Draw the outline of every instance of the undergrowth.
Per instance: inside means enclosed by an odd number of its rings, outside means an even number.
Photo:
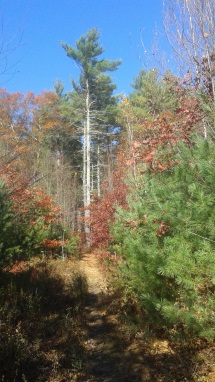
[[[84,352],[82,346],[81,335],[78,329],[78,325],[87,292],[87,284],[85,279],[75,270],[66,284],[56,271],[56,261],[55,267],[44,262],[40,262],[20,272],[12,273],[8,271],[1,272],[0,277],[1,286],[0,291],[1,306],[0,311],[0,380],[5,382],[58,381],[59,369],[64,380],[71,380],[73,375],[82,367],[84,360]]]

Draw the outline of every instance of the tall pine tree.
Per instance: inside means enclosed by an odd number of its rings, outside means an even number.
[[[76,49],[62,42],[61,44],[66,52],[67,56],[75,61],[80,69],[80,75],[78,83],[72,82],[74,93],[73,98],[78,99],[79,107],[77,111],[77,116],[82,130],[83,150],[83,198],[85,210],[85,217],[87,222],[90,213],[88,207],[91,201],[91,197],[93,180],[93,163],[96,159],[97,173],[97,183],[99,186],[100,180],[99,181],[100,174],[99,170],[100,166],[99,160],[100,156],[100,148],[101,136],[104,136],[105,128],[108,130],[106,136],[110,134],[110,126],[107,120],[111,120],[110,116],[114,116],[115,111],[113,107],[116,105],[116,99],[111,95],[116,86],[112,82],[111,78],[105,73],[109,71],[113,71],[117,69],[121,62],[120,60],[111,61],[98,58],[104,51],[98,41],[100,34],[97,29],[93,28],[80,38],[76,43]],[[85,233],[89,235],[89,227],[87,223],[85,225]],[[92,152],[92,147],[96,147],[97,151]]]

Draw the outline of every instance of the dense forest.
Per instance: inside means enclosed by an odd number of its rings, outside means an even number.
[[[214,339],[215,317],[215,231],[215,195],[214,191],[215,167],[215,6],[213,0],[169,1],[165,3],[164,24],[166,36],[174,51],[177,73],[171,68],[159,66],[142,69],[133,80],[132,91],[129,95],[119,95],[110,73],[117,70],[122,61],[105,60],[105,52],[99,41],[100,33],[95,27],[76,40],[74,47],[61,41],[62,52],[78,65],[80,73],[78,81],[73,81],[71,91],[65,93],[63,84],[60,80],[55,83],[54,91],[45,91],[38,95],[31,93],[9,93],[5,88],[0,88],[0,242],[1,286],[0,357],[3,365],[6,356],[6,367],[0,370],[1,381],[43,381],[36,374],[32,376],[23,366],[33,354],[24,354],[33,335],[30,322],[38,325],[48,300],[44,296],[43,307],[39,309],[39,300],[43,298],[43,287],[54,288],[53,277],[44,266],[55,258],[65,260],[69,258],[78,259],[81,253],[93,251],[97,253],[111,273],[114,287],[120,292],[128,318],[140,328],[162,334],[176,342],[189,344],[203,343],[209,349]],[[72,285],[79,290],[69,298],[65,291],[61,301],[65,306],[81,296],[85,282],[77,277]],[[23,279],[15,280],[17,269],[25,270],[25,265],[37,263],[39,258],[43,266],[30,265]],[[181,379],[171,380],[204,381],[208,379]],[[59,282],[56,291],[58,301],[61,287]],[[27,316],[21,325],[24,310]],[[8,370],[10,362],[17,364]]]

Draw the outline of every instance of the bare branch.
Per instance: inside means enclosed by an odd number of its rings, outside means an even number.
[[[203,84],[207,80],[211,88],[212,97],[215,103],[215,17],[215,4],[214,0],[164,0],[164,26],[167,39],[175,54],[176,59],[178,63],[179,70],[184,74],[189,71],[198,82],[199,84]]]
[[[0,12],[0,78],[1,76],[0,84],[1,86],[10,81],[13,76],[17,73],[17,66],[21,59],[14,58],[17,50],[21,47],[23,38],[22,27],[22,23],[18,26],[16,30],[10,33],[11,28],[9,22],[7,22],[7,1],[5,1]]]

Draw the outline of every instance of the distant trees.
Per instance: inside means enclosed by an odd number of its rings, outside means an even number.
[[[179,104],[178,97],[174,88],[175,86],[174,77],[170,71],[165,73],[164,73],[163,77],[159,76],[159,72],[155,69],[149,70],[151,71],[141,70],[138,76],[134,80],[132,86],[134,90],[130,97],[130,101],[134,111],[137,116],[144,117],[154,117],[160,114],[161,112],[166,111],[174,110]]]
[[[78,83],[72,82],[73,88],[73,92],[70,97],[73,102],[74,123],[80,127],[83,144],[83,168],[82,172],[83,186],[83,196],[86,220],[89,216],[89,207],[91,200],[91,195],[94,188],[94,176],[96,180],[97,193],[100,194],[101,171],[101,159],[102,151],[109,152],[111,141],[111,130],[115,125],[116,105],[117,99],[112,95],[113,91],[116,87],[109,76],[105,74],[108,71],[113,71],[117,69],[121,62],[120,60],[112,61],[97,58],[104,52],[98,41],[100,34],[95,28],[90,30],[76,42],[76,49],[62,42],[61,44],[66,52],[67,56],[75,61],[80,69],[80,77]],[[89,232],[89,227],[86,222],[85,229],[87,235]],[[94,166],[96,169],[96,175],[94,172]]]
[[[77,211],[79,200],[78,194],[79,190],[77,173],[74,171],[72,154],[69,159],[65,149],[65,144],[61,142],[53,143],[54,138],[62,127],[64,123],[59,106],[59,98],[54,92],[44,92],[36,96],[31,91],[25,95],[17,92],[10,94],[4,89],[0,89],[0,161],[1,177],[0,182],[1,204],[1,236],[0,251],[3,265],[6,261],[14,261],[19,258],[25,258],[46,248],[48,242],[50,250],[52,244],[58,251],[58,243],[62,242],[62,237],[69,238],[71,234],[63,234],[63,230],[73,231],[77,229]],[[54,206],[58,204],[61,209],[61,214],[59,207],[55,210]],[[53,211],[53,219],[48,212]],[[55,217],[54,211],[58,212]],[[54,230],[54,226],[59,227]],[[65,132],[67,127],[65,124]]]
[[[1,152],[0,161],[2,180],[5,184],[7,192],[2,191],[4,195],[5,203],[11,206],[11,219],[17,222],[23,229],[23,235],[29,236],[23,225],[24,220],[17,214],[20,218],[14,219],[13,214],[14,201],[9,196],[19,197],[21,192],[33,196],[30,203],[34,203],[33,199],[38,193],[38,187],[43,190],[44,194],[55,199],[56,203],[61,207],[60,221],[63,225],[56,234],[53,230],[43,237],[50,241],[54,234],[58,242],[63,235],[64,229],[80,230],[80,222],[78,222],[78,209],[84,206],[80,198],[84,195],[85,218],[85,232],[90,230],[86,219],[89,217],[89,205],[94,191],[100,196],[101,190],[102,175],[107,171],[109,188],[112,186],[111,159],[116,146],[116,133],[117,98],[112,95],[116,87],[106,72],[116,70],[121,61],[98,60],[98,56],[103,53],[103,48],[98,44],[99,33],[95,28],[77,41],[77,50],[62,44],[69,56],[80,65],[81,72],[78,85],[73,82],[73,91],[63,95],[63,85],[59,80],[55,85],[55,92],[43,92],[36,96],[30,91],[25,95],[18,92],[10,94],[4,89],[0,89],[0,146]],[[37,242],[36,236],[40,229],[36,230],[32,228],[30,234],[32,243]],[[19,251],[25,250],[20,240]],[[83,181],[83,193],[80,185],[81,177]],[[5,241],[2,245],[2,251],[5,252]],[[20,198],[20,202],[24,205],[26,201]],[[25,215],[26,222],[31,223]],[[27,205],[25,213],[29,213]],[[83,155],[81,164],[81,152]],[[34,249],[32,244],[32,254]]]

